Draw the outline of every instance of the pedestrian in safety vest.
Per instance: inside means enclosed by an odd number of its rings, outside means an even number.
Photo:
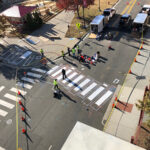
[[[75,53],[76,51],[74,47],[72,50],[73,57],[75,57]]]
[[[62,52],[61,50],[63,59],[65,58],[65,55],[63,49]]]
[[[54,87],[54,89],[58,89],[58,84],[57,79],[54,79],[53,83]]]
[[[40,51],[42,57],[43,59],[44,53],[43,49],[42,48]]]

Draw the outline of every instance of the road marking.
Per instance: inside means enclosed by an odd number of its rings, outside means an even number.
[[[37,78],[41,78],[42,76],[42,75],[30,72],[27,72],[27,75],[33,77]]]
[[[5,111],[0,109],[0,115],[4,117],[9,113]]]
[[[71,87],[79,82],[79,81],[85,76],[81,75],[79,76],[74,80],[72,82],[67,85],[70,87]]]
[[[118,79],[114,79],[113,83],[116,84],[118,84],[120,80]]]
[[[111,91],[107,91],[95,104],[99,106],[111,95],[112,95],[113,92]]]
[[[74,89],[76,92],[83,87],[88,83],[90,82],[90,79],[87,79],[85,80],[81,83],[75,88]]]
[[[0,146],[0,150],[7,150],[5,149],[1,147]]]
[[[42,73],[46,73],[46,71],[38,68],[33,68],[30,70]]]
[[[16,102],[17,101],[18,102],[20,100],[22,99],[18,97],[17,98],[16,100],[16,96],[12,95],[8,93],[7,93],[3,96],[5,97],[12,100]]]
[[[105,83],[104,82],[103,86],[107,87],[109,86]]]
[[[21,82],[17,82],[17,84],[15,84],[23,88],[31,89],[33,87],[31,85]]]
[[[47,149],[50,150],[52,149],[52,145],[49,145],[51,146]]]
[[[72,74],[64,80],[61,82],[65,83],[70,80],[79,73],[75,72]]]
[[[53,74],[52,73],[52,77],[54,77],[62,72],[62,69],[66,69],[66,67],[64,67],[62,68]]]
[[[0,99],[0,105],[2,105],[10,109],[13,109],[14,107],[14,105]]]
[[[5,86],[1,86],[0,89],[0,93],[5,87]]]
[[[22,95],[26,95],[27,92],[19,89],[13,88],[11,88],[10,91],[17,93],[19,92],[17,91],[20,91]]]
[[[102,87],[100,87],[87,98],[91,101],[98,95],[98,94],[102,92],[105,88],[101,86]]]
[[[82,92],[81,91],[81,95],[85,96],[83,95],[85,95],[97,85],[95,82],[93,83],[87,88]]]
[[[29,82],[33,84],[35,83],[33,79],[25,77],[22,77],[21,80]]]
[[[46,73],[49,75],[58,68],[59,68],[59,66],[55,66],[55,67],[51,69]]]
[[[69,69],[69,70],[66,71],[66,75],[67,75],[71,72],[73,71]],[[61,80],[62,79],[62,75],[60,75],[57,79],[57,80]]]
[[[127,13],[129,14],[134,6],[137,0],[135,0],[131,6]]]

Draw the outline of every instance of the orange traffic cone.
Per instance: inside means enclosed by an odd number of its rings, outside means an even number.
[[[21,93],[22,92],[18,91],[18,95],[21,95]]]
[[[25,119],[22,115],[21,120],[24,121],[25,121]]]
[[[19,99],[19,104],[22,105],[21,99],[20,101]]]
[[[141,45],[140,49],[143,49],[143,45]]]
[[[137,58],[134,58],[134,62],[137,62],[136,59]]]
[[[22,106],[21,109],[24,113],[25,109],[24,106],[23,108]]]
[[[132,73],[131,70],[131,68],[128,73],[131,74]]]
[[[117,99],[119,98],[115,97],[115,101],[119,100]]]
[[[138,55],[140,55],[140,51],[139,50]]]
[[[142,43],[143,44],[145,44],[143,40]]]
[[[112,108],[116,107],[115,106],[114,102],[112,105]]]
[[[112,48],[110,44],[108,48],[111,49],[112,49]]]
[[[24,133],[25,135],[26,131],[25,129],[24,129],[22,129],[22,133]]]

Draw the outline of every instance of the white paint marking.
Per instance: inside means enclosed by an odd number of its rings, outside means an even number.
[[[27,92],[19,89],[13,88],[11,88],[10,91],[17,93],[19,92],[17,91],[20,91],[22,95],[26,95]]]
[[[51,146],[47,149],[50,150],[52,149],[52,145],[49,145]]]
[[[67,85],[70,87],[71,87],[79,82],[79,81],[85,76],[81,75],[79,76],[74,80],[72,82]]]
[[[59,68],[59,66],[55,66],[55,67],[51,69],[46,73],[49,75],[58,68]]]
[[[17,102],[22,99],[20,98],[15,96],[8,93],[7,93],[3,96],[5,97],[12,100],[16,102],[17,100]]]
[[[69,70],[66,71],[66,75],[67,75],[71,72],[73,71],[69,69]],[[58,81],[62,79],[62,75],[60,75],[57,79]]]
[[[46,73],[46,71],[38,68],[33,68],[30,70],[42,73]]]
[[[41,78],[42,76],[42,75],[30,72],[27,72],[27,75],[33,77],[37,78]]]
[[[70,80],[79,73],[75,72],[72,74],[64,80],[61,82],[65,83]]]
[[[108,85],[104,83],[103,85],[106,87],[108,87]]]
[[[0,150],[7,150],[5,149],[1,147],[0,146]]]
[[[87,98],[91,101],[98,95],[98,94],[102,92],[105,88],[101,86],[102,87],[100,87]]]
[[[118,79],[114,79],[113,83],[116,84],[118,84],[120,80]]]
[[[33,87],[31,85],[21,82],[17,82],[17,84],[15,84],[23,88],[31,89]]]
[[[95,104],[99,106],[113,93],[112,91],[107,91]]]
[[[0,109],[0,116],[6,117],[5,116],[9,113],[5,111]]]
[[[53,74],[52,73],[52,77],[54,77],[62,72],[62,69],[66,69],[66,67],[64,67],[62,68]]]
[[[85,95],[97,85],[95,82],[93,83],[87,88],[82,92],[81,91],[81,95],[85,96],[83,95]]]
[[[33,84],[35,83],[33,79],[25,77],[22,77],[21,80],[29,82]]]
[[[0,99],[0,105],[2,105],[10,109],[14,108],[14,105]]]
[[[90,82],[90,79],[87,79],[85,80],[81,83],[80,83],[78,87],[74,88],[75,91],[77,91],[83,87],[88,83]]]
[[[0,89],[0,93],[5,87],[5,86],[1,86]]]

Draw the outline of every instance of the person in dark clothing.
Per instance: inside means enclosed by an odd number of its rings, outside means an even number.
[[[66,70],[64,69],[62,69],[62,72],[63,80],[68,77],[66,75]]]
[[[70,48],[68,46],[68,50],[67,48],[69,56],[71,56],[70,52]]]

